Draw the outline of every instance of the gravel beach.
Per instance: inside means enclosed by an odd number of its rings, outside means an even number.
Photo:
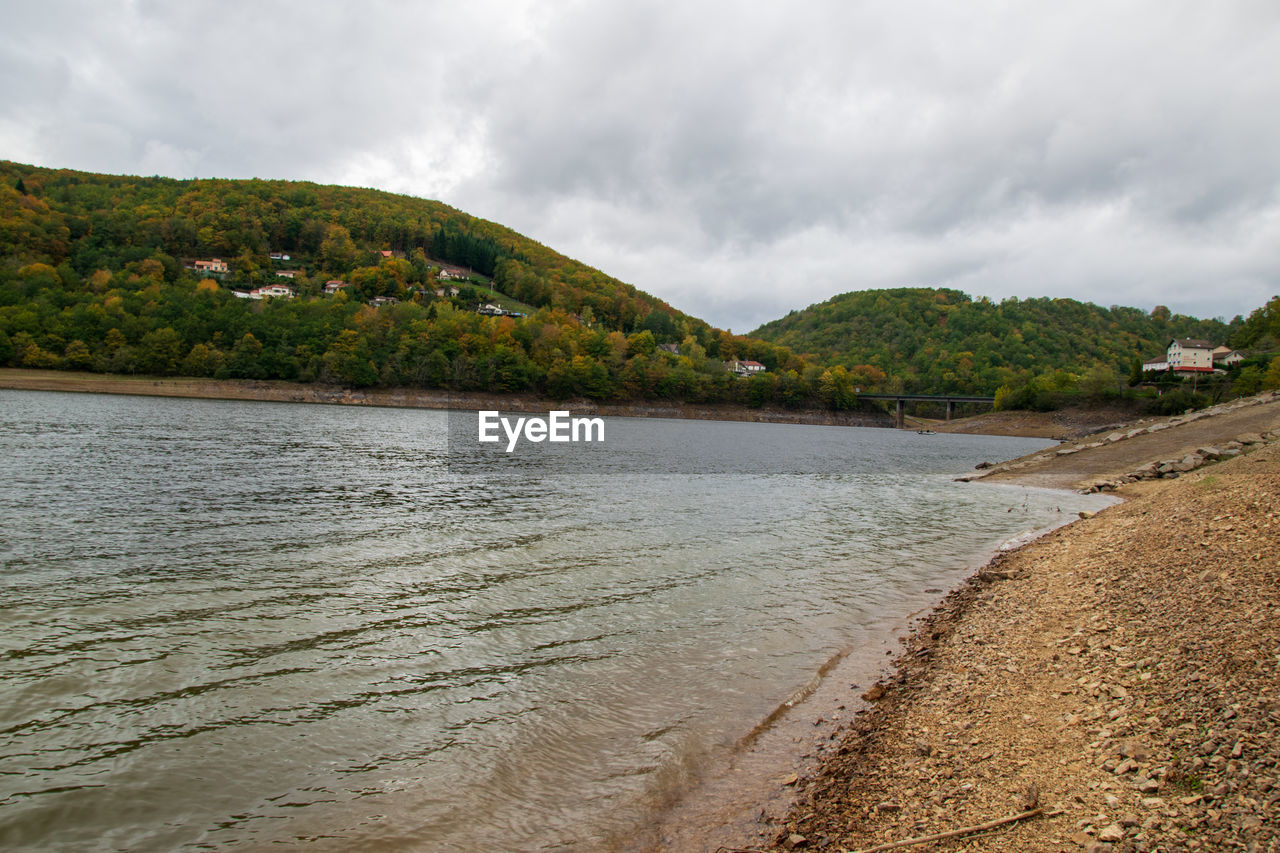
[[[1152,430],[1154,421],[1072,443],[1072,452],[992,467],[1005,482],[1114,489],[1125,501],[994,559],[918,624],[893,666],[878,684],[849,699],[860,706],[817,771],[798,781],[799,797],[784,820],[763,823],[735,849],[1076,851],[1277,850],[1280,843],[1280,514],[1280,399],[1266,395]],[[1223,452],[1180,470],[1146,466],[1206,445]]]

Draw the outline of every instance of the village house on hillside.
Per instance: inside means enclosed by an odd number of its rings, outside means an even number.
[[[499,306],[489,303],[485,303],[476,309],[478,314],[490,316],[507,316],[516,318],[525,317],[523,313],[504,309]]]
[[[470,271],[460,267],[445,265],[441,265],[437,275],[438,280],[466,280],[470,278]]]
[[[740,376],[749,376],[764,372],[766,371],[766,367],[760,362],[748,360],[742,361],[734,360],[727,363],[726,366],[730,371]]]
[[[1145,361],[1142,368],[1144,372],[1166,372],[1169,368],[1169,364],[1167,355],[1162,355],[1155,358]]]
[[[341,280],[335,279],[327,281],[324,288],[325,295],[332,295],[342,290],[347,287],[347,283]]]
[[[214,258],[207,260],[195,260],[188,268],[207,274],[223,275],[229,273],[229,267],[226,262],[218,258]]]
[[[1214,346],[1211,342],[1201,339],[1171,339],[1164,356],[1147,360],[1143,364],[1142,370],[1149,373],[1170,371],[1183,374],[1210,373],[1216,369],[1220,371],[1240,363],[1246,358],[1243,354],[1224,345]]]
[[[1214,349],[1213,354],[1213,361],[1215,366],[1230,367],[1243,362],[1245,358],[1243,354],[1224,345]]]
[[[256,300],[260,300],[268,297],[277,298],[292,298],[294,295],[294,289],[281,284],[273,284],[246,292],[242,291],[233,291],[236,297]]]
[[[1173,339],[1167,349],[1168,362],[1171,369],[1177,372],[1213,372],[1213,355],[1214,345],[1208,341],[1200,339]]]

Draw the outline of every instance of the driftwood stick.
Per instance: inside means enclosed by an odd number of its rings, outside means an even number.
[[[980,824],[955,830],[888,843],[857,851],[855,853],[874,853],[942,840],[984,831],[1006,824],[1015,822],[1042,814],[1044,808],[1038,807],[1021,813]]]

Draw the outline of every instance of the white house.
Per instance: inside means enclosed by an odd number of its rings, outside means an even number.
[[[332,295],[344,289],[348,285],[343,280],[330,280],[325,284],[324,291],[326,295]]]
[[[1163,372],[1169,370],[1169,364],[1167,355],[1147,360],[1143,363],[1142,368],[1143,372]]]
[[[1174,372],[1213,372],[1213,354],[1214,346],[1208,341],[1200,339],[1173,339],[1167,349],[1167,358],[1169,366]]]
[[[239,292],[235,292],[238,297],[259,300],[269,297],[278,298],[291,298],[295,295],[293,289],[284,285],[274,284],[252,290],[247,293]]]
[[[470,278],[470,270],[461,267],[441,265],[436,277],[441,280],[466,280]]]
[[[743,361],[736,360],[728,362],[727,366],[730,371],[741,376],[749,376],[766,371],[765,366],[761,363],[749,360]]]
[[[198,271],[213,274],[225,274],[229,272],[229,267],[226,262],[218,258],[214,258],[210,260],[196,260],[193,264],[193,268]]]
[[[301,271],[297,270],[280,270],[275,272],[275,276],[293,280],[296,276],[301,274]]]
[[[1215,367],[1228,368],[1240,363],[1244,360],[1244,355],[1238,351],[1224,347],[1220,347],[1214,351],[1213,360]]]

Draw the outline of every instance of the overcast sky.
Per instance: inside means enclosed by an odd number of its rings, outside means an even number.
[[[712,2],[458,0],[454,2],[81,2],[6,0],[0,42],[0,158],[46,166],[145,175],[284,178],[367,186],[436,199],[503,224],[669,301],[675,307],[739,332],[844,291],[901,286],[950,286],[976,296],[1056,296],[1229,319],[1280,293],[1280,2],[1152,0],[1148,2],[859,2],[855,0]]]

